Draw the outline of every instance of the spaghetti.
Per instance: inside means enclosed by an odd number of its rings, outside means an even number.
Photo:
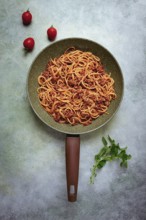
[[[111,77],[105,70],[101,63],[100,58],[94,55],[90,52],[84,52],[80,50],[76,50],[75,48],[69,48],[64,54],[57,58],[51,59],[48,63],[45,70],[39,75],[38,80],[39,86],[37,90],[40,103],[43,107],[49,114],[53,116],[54,120],[60,123],[68,123],[72,125],[80,124],[85,125],[91,124],[94,119],[98,118],[102,114],[106,113],[111,101],[116,98],[114,87],[114,81]]]

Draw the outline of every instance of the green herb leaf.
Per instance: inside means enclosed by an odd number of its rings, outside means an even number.
[[[111,138],[108,134],[108,139],[111,144],[114,144],[115,142],[115,140],[111,139]]]
[[[96,156],[95,154],[95,158],[96,162],[98,160],[100,160],[100,156],[97,154]]]
[[[107,142],[105,138],[103,137],[102,136],[102,141],[105,147],[106,146],[107,146],[108,143]]]
[[[127,160],[123,160],[120,164],[121,167],[124,167],[124,165],[127,169],[128,165]]]
[[[123,167],[128,167],[128,159],[129,161],[132,157],[129,153],[129,156],[126,152],[127,148],[128,147],[122,148],[121,149],[119,143],[116,144],[115,140],[113,139],[108,135],[108,138],[102,137],[102,142],[104,146],[99,152],[100,153],[96,154],[94,160],[95,158],[94,164],[91,170],[90,183],[94,183],[94,180],[97,175],[97,170],[100,169],[105,166],[105,165],[108,161],[112,161],[118,159],[120,160],[120,166]]]
[[[118,155],[119,147],[117,145],[113,144],[111,147],[111,153],[112,155],[117,156]]]
[[[98,164],[98,169],[100,169],[106,164],[106,160],[101,160]]]

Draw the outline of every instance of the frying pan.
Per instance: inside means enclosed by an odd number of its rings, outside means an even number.
[[[84,134],[95,130],[106,124],[115,114],[119,106],[122,99],[123,93],[124,84],[123,79],[122,72],[116,60],[110,52],[98,43],[86,39],[78,38],[67,38],[53,43],[41,51],[35,59],[30,68],[28,75],[28,96],[30,104],[36,114],[40,119],[43,122],[50,127],[58,131],[66,134],[66,142],[65,146],[66,150],[66,169],[67,187],[68,201],[73,202],[77,200],[78,179],[79,169],[80,140],[80,134]],[[90,51],[95,55],[101,58],[101,62],[102,62],[107,72],[112,74],[112,77],[115,81],[115,91],[117,95],[116,99],[112,101],[108,109],[108,114],[104,114],[95,120],[89,126],[77,125],[73,126],[69,124],[60,124],[53,119],[43,108],[40,104],[37,93],[38,83],[37,79],[41,72],[44,70],[49,59],[57,57],[64,53],[65,50],[72,46],[83,51]]]

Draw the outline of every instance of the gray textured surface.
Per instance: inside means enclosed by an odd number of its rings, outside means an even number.
[[[145,115],[146,107],[146,40],[146,17],[145,13],[146,9],[146,2],[143,0],[117,1],[61,0],[42,0],[22,1],[16,0],[8,1],[0,0],[0,7],[0,119],[0,219],[5,220],[11,219],[28,220],[34,219],[53,220],[73,219],[78,220],[82,219],[119,220],[146,220],[146,214],[146,123],[146,119]],[[40,50],[49,44],[46,35],[46,30],[52,24],[57,27],[58,33],[57,40],[69,37],[83,37],[96,41],[109,49],[117,59],[124,73],[125,85],[125,92],[122,104],[118,112],[111,122],[102,128],[90,134],[81,136],[80,172],[78,195],[78,201],[72,204],[67,202],[66,195],[65,163],[64,150],[64,135],[60,133],[56,132],[42,124],[32,111],[29,105],[26,92],[26,82],[28,69],[33,60]],[[116,162],[108,165],[99,173],[93,186],[89,184],[90,168],[93,163],[93,158],[95,154],[101,147],[101,136],[109,134],[123,146],[128,145],[128,151],[133,157],[129,164],[128,170],[121,169]],[[36,42],[35,48],[33,52],[25,55],[22,47],[23,40],[29,36],[34,37]],[[30,26],[24,27],[21,23],[21,13],[28,8],[30,9],[33,15],[33,21]]]

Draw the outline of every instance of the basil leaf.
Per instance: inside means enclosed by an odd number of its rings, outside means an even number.
[[[111,138],[108,134],[108,139],[111,144],[114,144],[115,142],[115,140],[111,139]]]
[[[105,147],[106,146],[107,146],[108,143],[107,142],[105,138],[103,137],[102,136],[102,141]]]
[[[106,160],[101,160],[98,164],[98,168],[100,169],[106,164]]]

